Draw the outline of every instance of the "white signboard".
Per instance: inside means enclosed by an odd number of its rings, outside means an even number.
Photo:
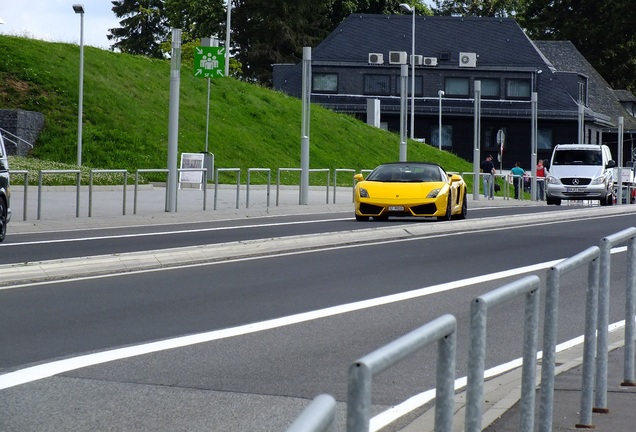
[[[182,169],[202,169],[205,155],[201,153],[182,153],[180,167]],[[190,183],[201,184],[203,180],[203,171],[180,171],[179,178],[179,183]]]

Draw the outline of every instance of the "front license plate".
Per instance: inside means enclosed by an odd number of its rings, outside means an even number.
[[[389,206],[389,211],[404,211],[404,206]]]
[[[566,187],[566,192],[585,192],[586,189],[585,188],[569,187],[567,189]]]

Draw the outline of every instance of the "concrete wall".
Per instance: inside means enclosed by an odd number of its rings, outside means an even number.
[[[6,150],[9,155],[26,156],[36,142],[39,135],[43,128],[45,116],[42,113],[22,110],[0,110],[0,127],[10,133],[4,135]]]

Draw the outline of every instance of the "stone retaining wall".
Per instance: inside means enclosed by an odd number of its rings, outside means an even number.
[[[41,113],[23,110],[0,110],[0,128],[1,128],[21,139],[17,140],[10,135],[5,134],[4,139],[7,152],[9,155],[26,156],[36,142],[39,135],[43,129],[45,116]]]

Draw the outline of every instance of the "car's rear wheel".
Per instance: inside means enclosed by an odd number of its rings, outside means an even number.
[[[3,198],[0,198],[0,242],[2,242],[5,238],[6,234],[7,222],[7,207],[5,203]]]
[[[355,217],[356,221],[368,221],[369,219],[369,217],[367,216],[361,216],[357,214],[355,214]]]
[[[447,197],[446,210],[445,214],[442,216],[438,216],[437,219],[439,221],[447,221],[451,220],[452,213],[451,208],[451,198],[449,194]]]

